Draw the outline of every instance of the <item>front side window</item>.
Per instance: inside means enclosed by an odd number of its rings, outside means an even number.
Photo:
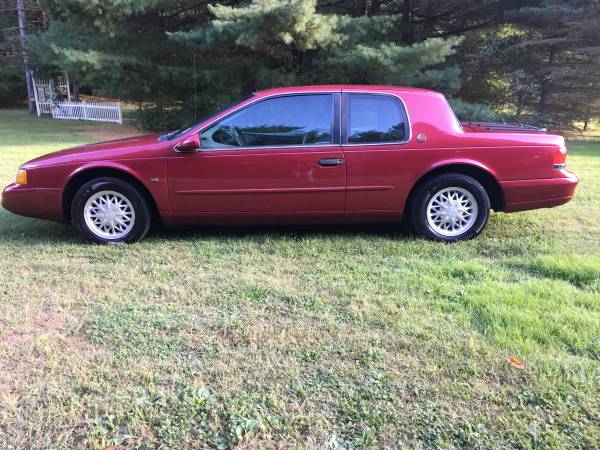
[[[202,132],[202,149],[234,149],[238,147],[289,146],[324,144],[332,144],[333,108],[333,94],[311,94],[276,97],[260,101],[243,109],[224,119]]]
[[[391,95],[371,94],[348,94],[348,101],[347,137],[348,143],[381,143],[406,141],[408,134],[408,125],[404,108],[402,102],[396,97]]]

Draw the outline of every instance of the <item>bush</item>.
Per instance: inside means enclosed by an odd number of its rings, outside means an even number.
[[[27,90],[23,72],[20,66],[16,64],[12,64],[2,68],[0,71],[0,105],[3,106],[19,104],[27,101]]]
[[[466,102],[455,98],[448,98],[448,100],[459,120],[464,121],[479,121],[484,122],[505,121],[508,117],[482,104]]]
[[[449,98],[448,100],[459,120],[464,121],[495,122],[518,123],[540,127],[547,127],[557,129],[557,127],[550,123],[541,116],[529,113],[523,114],[517,116],[510,114],[499,112],[483,104],[466,102],[455,98]]]
[[[183,110],[177,107],[170,107],[163,105],[154,105],[150,106],[140,106],[137,111],[133,114],[133,118],[139,128],[148,131],[163,131],[174,130],[182,127],[186,122],[185,117],[188,117],[184,114]]]

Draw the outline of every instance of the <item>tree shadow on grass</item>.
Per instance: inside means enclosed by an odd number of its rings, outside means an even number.
[[[345,237],[386,237],[392,239],[413,239],[417,237],[406,222],[386,224],[342,224],[320,225],[278,225],[218,226],[206,226],[175,228],[168,228],[156,225],[145,238],[145,242],[190,242],[200,239],[259,239],[267,235],[271,238],[279,239],[300,239],[310,237],[328,238]],[[0,209],[0,244],[80,244],[85,242],[67,225],[44,220],[16,216]]]
[[[260,238],[266,235],[274,238],[291,239],[300,239],[310,237],[328,238],[345,237],[386,237],[394,239],[411,239],[417,237],[406,222],[389,224],[338,224],[316,225],[266,225],[183,227],[175,229],[171,228],[157,227],[151,231],[147,237],[147,241],[189,241],[202,238],[206,239],[217,238],[249,239]]]
[[[51,244],[63,242],[64,243],[73,243],[75,235],[73,231],[65,225],[49,221],[18,216],[12,214],[0,208],[0,244]]]

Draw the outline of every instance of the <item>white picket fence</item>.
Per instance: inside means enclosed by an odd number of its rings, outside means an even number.
[[[59,76],[54,79],[40,79],[36,77],[32,77],[34,97],[36,104],[38,118],[43,114],[51,114],[52,110],[53,98],[58,92],[69,101],[71,101],[71,96],[68,76],[66,72],[64,74]]]
[[[55,119],[85,120],[116,123],[122,124],[122,115],[120,103],[103,103],[83,101],[62,101],[53,103],[52,108],[52,117]]]

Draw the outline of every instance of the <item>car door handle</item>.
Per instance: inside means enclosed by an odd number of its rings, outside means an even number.
[[[321,166],[326,167],[335,166],[343,164],[343,159],[335,158],[327,158],[319,160],[319,163]]]

